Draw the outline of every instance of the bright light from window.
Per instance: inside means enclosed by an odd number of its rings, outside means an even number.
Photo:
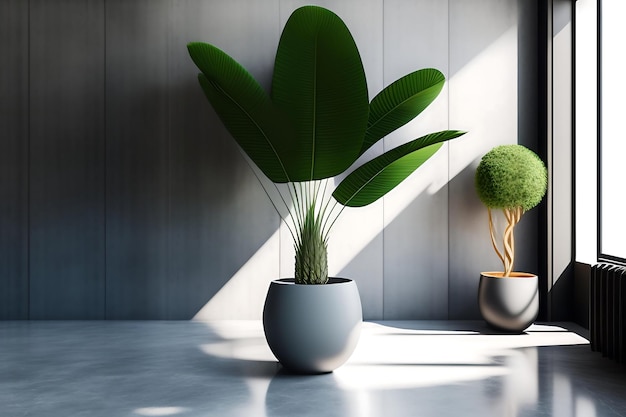
[[[626,26],[622,20],[626,13],[626,0],[602,0],[601,5],[601,124],[601,250],[602,254],[626,258],[626,217],[623,213],[626,207],[625,169],[626,165],[626,137],[624,103],[626,92],[626,79],[624,72],[626,61],[623,51],[624,39],[626,39]]]

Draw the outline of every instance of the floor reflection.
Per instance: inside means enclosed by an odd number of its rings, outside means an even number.
[[[291,415],[319,415],[321,408],[326,416],[364,416],[455,415],[462,409],[465,415],[510,417],[542,415],[570,417],[597,417],[611,414],[614,410],[604,410],[604,414],[597,414],[595,402],[588,396],[589,386],[573,387],[572,380],[580,380],[579,370],[556,366],[555,355],[567,363],[569,355],[593,357],[584,337],[561,326],[536,325],[521,335],[497,334],[478,323],[429,322],[365,323],[360,343],[351,359],[332,374],[315,376],[299,376],[277,371],[266,386],[257,381],[257,402],[261,396],[262,386],[266,387],[264,406],[256,411],[258,416]],[[226,353],[243,361],[267,361],[271,354],[259,333],[254,343],[247,339],[230,339],[230,345],[218,344],[203,347],[204,352],[224,357]],[[595,370],[584,369],[584,373],[590,377]]]
[[[316,416],[341,417],[449,416],[512,417],[548,416],[555,417],[626,417],[625,370],[590,350],[582,330],[572,325],[536,325],[521,335],[495,334],[478,322],[364,322],[361,340],[351,359],[333,373],[313,376],[291,375],[282,370],[267,347],[260,322],[232,322],[0,322],[0,415],[15,416],[23,415],[113,417],[117,416],[236,417]]]

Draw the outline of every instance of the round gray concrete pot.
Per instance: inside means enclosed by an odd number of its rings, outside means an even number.
[[[532,274],[513,272],[510,277],[503,277],[503,272],[481,272],[478,294],[478,302],[481,314],[485,321],[494,328],[510,332],[522,332],[532,324],[538,315],[539,304],[538,287],[538,277]]]
[[[319,285],[296,284],[293,279],[281,279],[272,281],[267,294],[263,314],[263,322],[266,339],[270,348],[280,363],[290,371],[298,373],[314,374],[331,372],[340,366],[349,358],[357,344],[360,335],[362,319],[362,310],[359,293],[355,281],[342,278],[330,278],[327,284]]]

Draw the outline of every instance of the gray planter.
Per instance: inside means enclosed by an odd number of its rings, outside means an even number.
[[[360,334],[362,319],[362,309],[356,282],[342,278],[330,278],[329,283],[322,285],[307,285],[295,284],[294,279],[281,279],[272,281],[266,298],[263,316],[263,322],[266,339],[270,348],[278,360],[284,367],[293,372],[312,374],[332,372],[349,358],[357,344]]]
[[[478,294],[478,301],[481,314],[485,321],[494,328],[510,332],[522,332],[531,325],[538,315],[539,304],[538,287],[538,277],[532,274],[513,272],[510,277],[503,278],[501,272],[481,272]]]

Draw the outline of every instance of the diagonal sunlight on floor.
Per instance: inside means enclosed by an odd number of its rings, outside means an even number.
[[[205,322],[176,321],[38,322],[0,322],[0,402],[3,416],[42,416],[59,417],[86,415],[97,417],[125,416],[224,417],[311,417],[315,416],[340,417],[420,416],[513,417],[536,416],[573,417],[612,417],[626,415],[626,400],[623,395],[626,376],[614,363],[590,351],[584,332],[574,325],[534,325],[523,335],[497,335],[479,321],[437,322],[426,321],[366,322],[362,324],[362,337],[351,359],[333,373],[312,376],[288,374],[276,361],[266,345],[261,321],[224,320]]]
[[[539,401],[539,347],[587,345],[589,341],[577,333],[559,325],[533,324],[524,334],[498,334],[479,321],[383,321],[363,323],[360,341],[354,353],[347,363],[325,377],[311,377],[345,397],[350,409],[349,415],[371,416],[371,402],[373,393],[395,393],[435,387],[466,386],[488,387],[497,382],[505,414],[514,416],[521,408],[534,407]],[[260,321],[212,322],[205,323],[219,338],[213,343],[205,344],[199,347],[205,354],[231,361],[247,376],[246,382],[253,393],[249,401],[238,405],[242,410],[265,409],[271,396],[268,391],[273,385],[305,383],[307,377],[285,375],[268,348],[263,335],[262,325]],[[576,407],[581,409],[589,408],[582,397],[577,397]]]
[[[532,363],[534,349],[543,346],[560,346],[589,344],[582,336],[558,326],[533,324],[525,334],[495,334],[480,322],[446,321],[437,322],[403,321],[385,322],[363,322],[361,338],[353,354],[346,364],[333,372],[340,387],[347,389],[378,389],[428,386],[461,382],[501,375],[506,371],[505,362],[512,361],[519,363],[521,373],[528,369],[535,369]],[[261,323],[256,321],[237,321],[237,327],[228,322],[206,322],[207,326],[223,340],[201,346],[201,350],[207,354],[227,359],[258,362],[276,362],[264,338]]]
[[[429,322],[439,323],[439,328],[419,329],[419,322],[388,322],[376,323],[370,322],[363,325],[363,332],[358,346],[348,363],[334,372],[339,385],[346,389],[393,389],[419,387],[466,382],[505,374],[515,369],[516,379],[535,378],[527,372],[536,372],[536,348],[542,346],[555,346],[589,344],[587,340],[577,334],[556,326],[532,325],[524,335],[490,334],[489,329],[475,322]],[[404,327],[409,323],[415,323],[409,328]]]

